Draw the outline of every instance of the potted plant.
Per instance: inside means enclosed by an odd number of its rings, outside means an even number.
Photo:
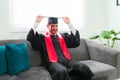
[[[114,30],[104,30],[106,31],[102,31],[99,35],[96,35],[89,38],[91,39],[95,39],[93,40],[98,39],[99,39],[99,40],[102,44],[113,48],[116,40],[120,40],[120,37],[117,36],[120,34],[120,30],[119,32],[117,32]],[[105,40],[106,40],[106,41],[105,42]]]

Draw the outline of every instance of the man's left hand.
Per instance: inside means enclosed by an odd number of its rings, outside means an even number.
[[[65,16],[67,17],[62,17],[62,18],[67,25],[68,23],[69,25],[70,21],[69,17]]]

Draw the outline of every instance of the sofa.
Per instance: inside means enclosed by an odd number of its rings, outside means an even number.
[[[70,53],[73,62],[74,61],[78,61],[82,62],[90,67],[90,68],[94,74],[92,80],[115,80],[120,77],[120,51],[116,50],[115,49],[104,46],[91,40],[81,38],[80,41],[80,46],[76,48],[70,48],[68,49]],[[15,75],[10,76],[9,73],[6,73],[0,76],[0,80],[52,80],[50,75],[49,73],[42,64],[41,57],[38,51],[34,51],[31,46],[30,42],[27,41],[22,39],[16,39],[14,40],[0,40],[0,46],[2,45],[14,43],[14,44],[18,44],[24,42],[27,44],[28,52],[30,63],[30,68],[26,70],[22,71]]]

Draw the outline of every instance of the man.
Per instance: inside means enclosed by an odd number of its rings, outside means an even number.
[[[50,17],[48,20],[48,22],[47,27],[49,31],[44,34],[39,34],[36,30],[36,29],[38,25],[41,21],[43,18],[43,16],[37,16],[36,19],[34,26],[32,28],[29,33],[27,37],[27,40],[31,42],[31,44],[34,50],[39,50],[41,54],[42,58],[43,65],[45,65],[45,66],[50,73],[53,80],[91,80],[93,74],[89,68],[89,67],[82,63],[78,62],[72,62],[67,48],[71,48],[76,47],[80,45],[80,40],[79,33],[72,25],[70,21],[69,17],[62,17],[63,20],[68,26],[70,28],[71,34],[66,33],[60,34],[56,31],[58,31],[58,19],[54,17]]]

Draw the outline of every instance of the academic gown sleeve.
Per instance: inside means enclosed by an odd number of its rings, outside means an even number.
[[[46,50],[45,45],[44,38],[45,37],[41,34],[36,33],[38,32],[34,33],[33,29],[31,29],[28,34],[27,36],[27,40],[31,43],[33,49],[35,50],[39,50],[42,60],[42,64],[44,65],[48,65],[49,63],[49,62]]]
[[[38,37],[37,39],[38,36],[34,34],[34,33],[33,29],[31,29],[28,34],[27,36],[27,40],[30,41],[31,44],[33,49],[36,50],[40,49],[38,47]]]
[[[71,34],[65,33],[63,34],[64,40],[65,38],[66,46],[69,48],[74,48],[79,46],[80,44],[80,36],[78,31],[76,30],[75,36],[71,31]]]

